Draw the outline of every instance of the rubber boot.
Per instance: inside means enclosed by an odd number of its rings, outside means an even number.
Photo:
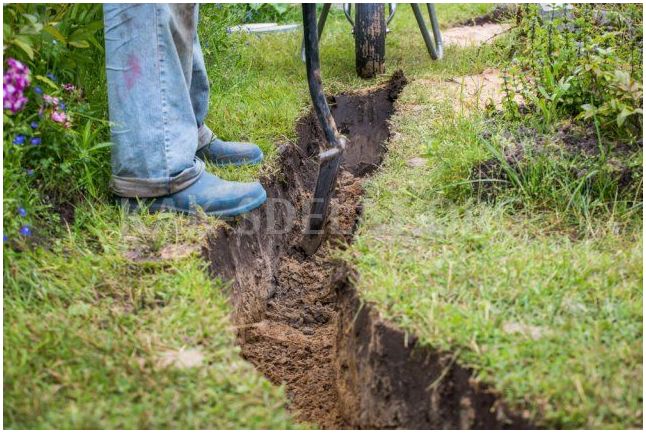
[[[234,165],[234,166],[259,164],[263,159],[264,155],[260,148],[255,144],[242,142],[227,142],[214,137],[210,143],[197,151],[197,156],[202,159],[217,165]]]
[[[122,198],[122,203],[132,210],[142,207],[147,207],[150,212],[168,211],[195,215],[199,206],[206,214],[212,216],[227,217],[236,216],[250,211],[262,205],[267,199],[266,193],[260,182],[251,182],[247,183],[227,181],[205,171],[197,181],[185,189],[170,195],[146,199],[128,198]]]

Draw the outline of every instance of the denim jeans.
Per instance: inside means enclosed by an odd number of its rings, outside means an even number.
[[[112,140],[112,176],[111,187],[116,194],[123,197],[154,197],[168,195],[186,188],[198,179],[204,170],[204,163],[195,156],[196,150],[210,142],[213,133],[203,123],[208,109],[209,85],[202,52],[196,30],[198,19],[198,4],[104,4],[107,79]]]

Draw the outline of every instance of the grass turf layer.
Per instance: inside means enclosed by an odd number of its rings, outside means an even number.
[[[642,425],[642,247],[641,220],[636,218],[619,229],[613,218],[594,221],[594,232],[574,237],[559,215],[549,210],[526,212],[516,210],[502,200],[493,205],[467,197],[456,198],[445,195],[449,184],[469,183],[469,167],[488,154],[478,134],[485,128],[481,112],[452,110],[453,102],[442,97],[442,84],[417,81],[407,86],[399,100],[399,110],[393,119],[394,137],[382,169],[368,184],[362,227],[349,254],[359,271],[359,288],[364,298],[375,302],[380,312],[434,347],[454,352],[458,361],[473,368],[479,378],[494,385],[507,402],[529,412],[539,423],[552,427],[623,428]],[[409,163],[425,156],[425,164]]]
[[[294,426],[287,413],[282,389],[272,385],[239,357],[229,319],[225,285],[208,277],[205,264],[194,247],[212,221],[198,222],[175,216],[124,216],[111,206],[95,209],[79,209],[93,217],[89,228],[96,237],[92,239],[71,232],[67,237],[53,241],[48,247],[5,258],[4,333],[4,418],[6,427],[43,428],[287,428]]]

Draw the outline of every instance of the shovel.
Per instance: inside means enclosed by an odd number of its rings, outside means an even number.
[[[320,246],[323,239],[329,204],[346,144],[346,138],[339,134],[322,89],[322,85],[320,67],[316,13],[316,4],[302,4],[303,16],[304,38],[305,55],[308,83],[311,97],[319,121],[323,130],[329,148],[319,154],[319,168],[317,181],[310,209],[306,230],[303,241],[302,248],[308,256],[314,254]]]

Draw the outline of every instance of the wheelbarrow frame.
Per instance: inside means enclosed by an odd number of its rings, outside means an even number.
[[[430,3],[425,4],[429,16],[432,32],[432,36],[429,31],[424,18],[420,5],[421,4],[411,3],[412,9],[430,57],[434,60],[440,60],[443,56],[443,43],[440,29],[434,4]],[[317,26],[318,40],[320,41],[332,3],[324,3],[319,17]],[[343,9],[345,17],[350,24],[352,33],[354,34],[355,23],[351,16],[352,8],[352,3],[343,3]],[[389,9],[389,15],[386,19],[386,26],[388,26],[393,19],[397,9],[397,3],[388,3]],[[301,47],[301,59],[305,63],[305,45],[304,38]],[[386,28],[386,32],[389,33],[390,29]]]

